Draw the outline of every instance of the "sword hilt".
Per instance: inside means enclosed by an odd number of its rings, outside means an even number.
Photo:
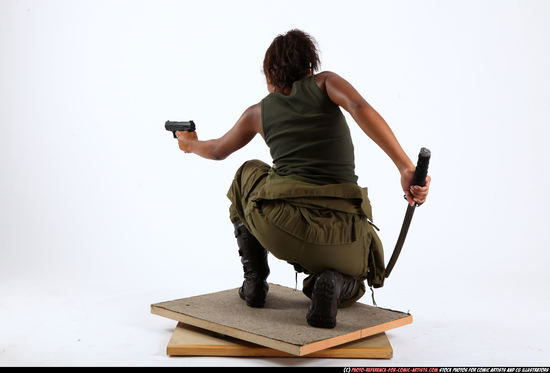
[[[431,157],[431,153],[429,149],[422,147],[419,154],[416,168],[413,179],[413,185],[417,185],[422,187],[425,186],[425,180],[427,175],[430,157]]]
[[[417,185],[423,187],[425,186],[425,181],[427,176],[429,163],[431,155],[431,153],[429,149],[422,147],[419,154],[417,164],[413,178],[412,185]],[[423,203],[416,203],[416,206],[419,206]]]

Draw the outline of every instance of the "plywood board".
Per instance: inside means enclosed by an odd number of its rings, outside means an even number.
[[[167,354],[171,356],[210,356],[255,357],[297,357],[292,354],[262,346],[188,325],[179,322],[167,346]],[[390,359],[393,355],[393,350],[385,332],[363,339],[309,354],[304,357],[329,358],[351,358],[374,359]]]
[[[337,326],[332,329],[316,328],[309,326],[306,321],[306,314],[310,300],[300,291],[270,283],[270,288],[264,308],[250,308],[238,295],[238,288],[171,301],[158,303],[151,305],[151,313],[204,329],[296,355],[301,356],[360,339],[411,323],[412,315],[405,313],[356,303],[350,307],[338,309]]]

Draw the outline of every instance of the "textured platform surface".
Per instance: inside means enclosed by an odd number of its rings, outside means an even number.
[[[228,356],[251,357],[296,357],[295,355],[226,336],[179,322],[167,346],[167,354],[171,356]],[[393,355],[393,350],[385,332],[362,339],[309,354],[304,357],[329,358],[352,358],[375,359],[390,359]]]
[[[150,306],[152,313],[204,329],[296,355],[304,355],[353,341],[411,323],[413,317],[406,313],[369,306],[359,303],[338,310],[337,325],[332,329],[315,328],[308,325],[305,318],[310,300],[299,291],[271,283],[265,308],[250,308],[238,296],[238,289],[232,289],[214,293],[154,304]]]

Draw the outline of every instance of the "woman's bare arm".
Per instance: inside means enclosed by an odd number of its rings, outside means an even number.
[[[234,126],[225,134],[221,138],[205,141],[198,140],[196,132],[177,131],[178,142],[181,150],[188,153],[194,153],[205,158],[215,160],[222,160],[249,143],[258,132],[263,136],[261,125],[261,111],[260,102],[248,108],[241,116]]]
[[[424,202],[428,193],[431,177],[427,177],[425,187],[411,186],[412,182],[415,166],[411,160],[404,151],[390,128],[386,122],[368,103],[355,89],[349,82],[332,72],[324,72],[318,75],[320,79],[322,89],[324,89],[332,101],[348,111],[353,118],[364,132],[368,136],[390,157],[398,169],[401,175],[401,183],[407,199],[412,204],[415,202]]]
[[[410,167],[414,168],[414,164],[403,150],[392,131],[385,121],[368,103],[355,89],[349,82],[332,72],[322,72],[325,77],[324,82],[326,91],[331,100],[349,112],[362,130],[389,156],[400,171]]]

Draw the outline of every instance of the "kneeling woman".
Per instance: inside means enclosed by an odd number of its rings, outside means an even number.
[[[401,174],[401,184],[409,203],[425,202],[431,178],[427,177],[425,187],[411,186],[415,166],[403,150],[385,121],[348,82],[333,72],[313,73],[319,68],[319,59],[313,38],[299,30],[292,30],[275,38],[265,54],[263,69],[266,77],[269,94],[259,102],[246,110],[232,129],[219,139],[199,142],[195,132],[177,132],[180,150],[220,161],[250,142],[258,132],[264,139],[273,159],[273,167],[257,160],[246,161],[238,170],[228,192],[231,201],[230,218],[234,225],[245,278],[238,294],[252,307],[264,307],[268,289],[266,279],[269,274],[267,252],[294,265],[295,269],[310,275],[304,280],[303,292],[312,300],[305,319],[314,327],[333,328],[336,324],[337,308],[351,305],[365,293],[364,280],[369,286],[382,287],[384,279],[384,262],[382,244],[373,228],[371,209],[366,190],[358,186],[355,173],[354,150],[349,129],[340,107],[348,111],[360,127],[392,160]]]

